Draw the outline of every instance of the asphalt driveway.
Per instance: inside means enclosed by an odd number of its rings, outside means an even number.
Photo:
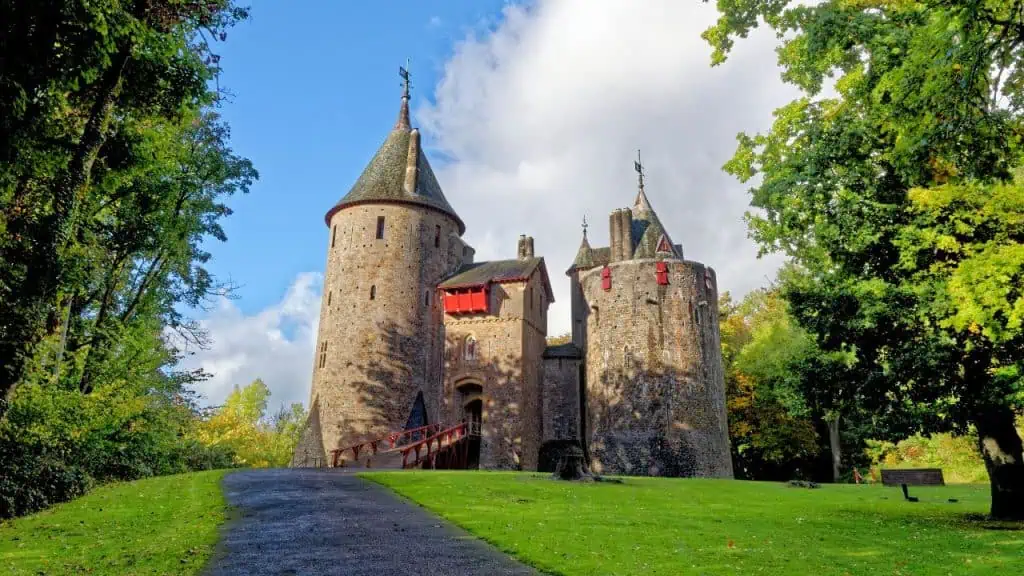
[[[338,470],[296,469],[242,471],[230,474],[224,480],[225,495],[235,511],[224,529],[216,554],[204,573],[210,576],[243,575],[365,575],[369,576],[414,575],[448,576],[484,574],[489,576],[538,574],[535,570],[516,562],[484,543],[422,509],[401,499],[382,487]]]

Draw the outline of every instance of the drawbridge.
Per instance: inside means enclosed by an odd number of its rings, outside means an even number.
[[[479,455],[480,423],[474,421],[448,426],[441,424],[435,424],[393,432],[384,436],[330,451],[330,467],[355,467],[397,469],[465,469],[477,466]]]

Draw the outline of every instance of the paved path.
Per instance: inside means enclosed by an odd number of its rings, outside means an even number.
[[[206,571],[209,576],[244,575],[370,575],[374,576],[409,575],[452,576],[482,574],[489,576],[510,575],[533,575],[537,573],[422,509],[399,498],[384,488],[341,471],[306,469],[238,471],[225,477],[224,486],[228,502],[236,508],[223,533],[216,553]]]

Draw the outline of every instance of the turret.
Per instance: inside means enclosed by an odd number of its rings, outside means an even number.
[[[725,395],[717,317],[717,285],[714,272],[702,263],[683,261],[681,246],[674,244],[645,195],[642,165],[637,160],[638,190],[632,209],[616,209],[609,217],[610,245],[607,255],[584,240],[568,273],[573,296],[573,341],[585,351],[586,417],[583,429],[594,471],[611,474],[732,477],[725,403]]]
[[[310,403],[320,413],[307,424],[320,427],[320,453],[330,462],[331,452],[390,432],[438,421],[441,373],[439,358],[443,352],[442,313],[436,294],[436,284],[459,268],[472,251],[460,239],[465,226],[446,199],[421,147],[419,131],[411,127],[409,112],[409,86],[407,70],[401,69],[405,84],[397,122],[351,189],[327,212],[328,250]],[[308,430],[296,451],[315,452],[312,432]]]

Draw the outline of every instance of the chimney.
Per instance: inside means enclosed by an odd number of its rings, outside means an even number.
[[[524,259],[526,256],[526,238],[525,234],[521,234],[518,241],[517,250],[517,259]]]
[[[619,213],[621,230],[620,245],[620,260],[631,260],[633,256],[632,214],[632,211],[628,208],[624,208]]]
[[[619,214],[622,209],[616,209],[609,215],[610,235],[610,262],[615,262],[619,260],[621,255],[621,250],[620,246],[622,233],[621,226],[621,220]]]
[[[526,236],[526,249],[525,258],[534,258],[534,240],[532,236]]]

